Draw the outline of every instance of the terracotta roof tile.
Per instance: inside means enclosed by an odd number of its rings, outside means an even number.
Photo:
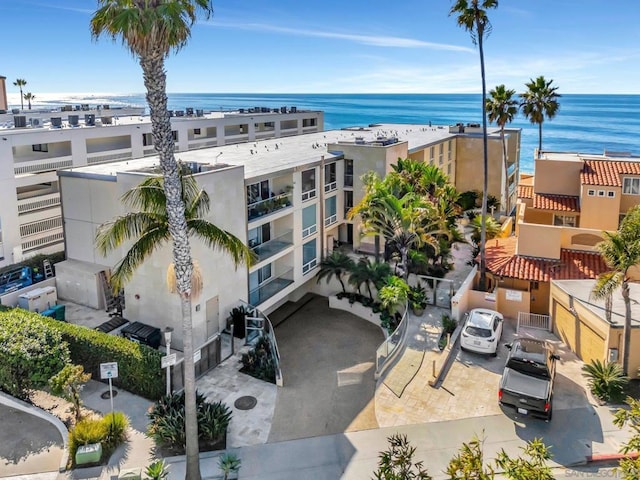
[[[571,196],[551,194],[533,194],[533,208],[537,209],[572,212],[576,212],[580,210],[579,205],[579,197],[575,196]]]
[[[513,236],[505,238],[498,238],[487,241],[485,250],[486,258],[486,265],[488,270],[493,272],[499,269],[515,255],[517,243],[517,237]]]
[[[515,255],[515,247],[511,256],[504,245],[495,247],[490,240],[487,245],[486,251],[487,257],[487,269],[496,275],[530,281],[536,281],[547,282],[551,280],[564,280],[595,279],[601,274],[610,270],[602,258],[598,253],[563,249],[559,260]]]
[[[636,175],[640,175],[640,162],[636,161],[621,161],[599,160],[585,160],[580,176],[581,184],[586,185],[609,186],[615,186],[620,187],[622,184],[621,175],[627,174]]]
[[[517,193],[518,198],[526,198],[528,199],[533,198],[533,186],[529,185],[518,185],[518,195]]]

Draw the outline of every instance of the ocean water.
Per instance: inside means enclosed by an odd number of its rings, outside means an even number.
[[[343,127],[381,122],[392,123],[426,123],[430,121],[434,124],[481,123],[481,96],[477,94],[209,94],[187,94],[175,93],[169,95],[169,109],[200,108],[207,110],[226,110],[238,108],[296,106],[302,109],[316,109],[325,111],[325,129],[338,129]],[[543,149],[553,151],[568,151],[584,153],[601,153],[605,151],[628,152],[640,155],[640,95],[577,95],[563,95],[560,99],[560,108],[555,118],[543,124]],[[521,159],[521,170],[527,172],[533,172],[533,154],[538,142],[538,127],[519,114],[510,126],[522,128]],[[144,95],[130,95],[102,96],[98,98],[89,96],[48,99],[48,103],[109,103],[113,105],[145,105]]]

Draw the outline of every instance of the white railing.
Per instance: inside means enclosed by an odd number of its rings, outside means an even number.
[[[21,246],[24,253],[46,246],[64,242],[64,233],[61,227],[58,232],[42,237],[22,242]]]
[[[38,234],[44,232],[57,229],[62,227],[63,222],[61,215],[56,217],[52,217],[38,221],[27,223],[20,226],[20,233],[21,237],[25,237]]]
[[[32,211],[47,208],[56,207],[60,205],[60,193],[54,193],[28,198],[18,200],[18,213],[21,214],[27,213]]]
[[[17,175],[30,174],[56,170],[62,168],[70,167],[73,164],[71,156],[64,156],[66,157],[51,158],[47,159],[27,161],[19,162],[14,165],[14,174]]]
[[[552,327],[552,320],[549,315],[545,315],[523,312],[518,313],[517,327],[516,334],[521,327],[551,331]]]
[[[303,229],[302,233],[302,237],[305,238],[316,233],[317,231],[317,224],[316,226],[315,224],[311,226],[304,229]]]
[[[325,227],[337,222],[337,214],[334,214],[326,218],[325,219],[324,223]]]
[[[197,149],[210,147],[214,147],[218,145],[218,141],[214,138],[212,141],[211,138],[203,138],[205,139],[197,140],[193,140],[189,142],[188,147],[190,149]]]
[[[316,197],[316,189],[312,189],[302,193],[302,200],[303,202],[311,199]]]
[[[303,274],[305,274],[309,272],[311,270],[316,267],[317,263],[317,258],[314,258],[314,259],[307,263],[303,265],[302,270]]]
[[[327,193],[333,191],[337,189],[337,183],[338,182],[335,181],[325,184],[324,190],[326,194]]]
[[[100,152],[92,153],[87,155],[87,164],[94,164],[108,162],[118,160],[124,160],[131,159],[133,155],[130,147],[126,149],[121,149],[108,152],[110,153]]]
[[[403,315],[400,322],[392,334],[388,336],[384,342],[380,345],[376,351],[376,366],[375,377],[376,379],[380,378],[386,367],[390,365],[397,352],[399,352],[400,347],[404,344],[408,321],[408,303],[405,302]]]

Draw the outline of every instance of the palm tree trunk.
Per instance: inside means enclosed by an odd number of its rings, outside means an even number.
[[[486,222],[488,194],[488,148],[487,129],[486,106],[486,84],[483,45],[483,38],[484,32],[482,28],[478,28],[478,42],[481,68],[482,88],[482,114],[483,136],[483,187],[481,219],[480,259],[480,290],[484,291],[486,287],[486,252],[485,248],[486,238]]]
[[[177,289],[180,295],[183,325],[185,409],[186,458],[186,479],[191,480],[200,480],[201,476],[199,463],[198,432],[195,391],[195,374],[193,362],[192,325],[190,293],[191,277],[193,268],[185,216],[185,207],[182,197],[182,188],[174,153],[174,144],[167,107],[166,82],[163,53],[158,50],[153,54],[140,58],[144,81],[147,92],[146,96],[150,109],[154,146],[159,155],[160,164],[163,172],[168,223],[173,245],[173,255]]]
[[[369,281],[367,281],[366,284],[369,295],[370,300],[373,301],[373,297],[372,292]]]
[[[400,247],[401,258],[403,269],[403,277],[406,282],[408,281],[409,272],[408,265],[408,248],[404,247],[402,247],[401,249]]]
[[[503,161],[503,165],[505,178],[504,193],[504,201],[505,215],[509,215],[510,209],[509,183],[508,172],[507,158],[506,143],[504,133],[504,125],[501,125],[501,134]]]
[[[21,106],[21,110],[24,110],[24,97],[22,88],[21,87],[19,88],[20,92]]]
[[[630,351],[631,335],[631,307],[629,291],[629,284],[625,279],[622,284],[622,294],[625,305],[625,324],[624,329],[623,352],[623,363],[622,367],[624,375],[628,375]]]
[[[344,294],[346,294],[346,288],[344,283],[342,279],[342,273],[336,275],[336,276],[340,283]]]

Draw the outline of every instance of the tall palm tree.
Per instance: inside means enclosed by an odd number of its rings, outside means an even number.
[[[631,335],[631,304],[629,284],[632,280],[629,274],[630,269],[640,263],[640,206],[634,206],[625,216],[617,232],[603,232],[605,240],[597,245],[598,249],[611,271],[600,275],[591,293],[594,298],[605,300],[620,287],[625,306],[625,318],[623,348],[623,362],[622,367],[624,375],[628,375]]]
[[[28,109],[31,110],[32,108],[32,100],[35,100],[35,95],[30,92],[28,92],[24,94],[24,100],[27,100],[28,102]]]
[[[558,98],[562,96],[556,92],[558,87],[552,85],[553,80],[548,81],[542,76],[538,76],[535,80],[531,79],[530,82],[526,83],[527,91],[520,95],[522,99],[521,106],[524,116],[529,119],[531,123],[538,125],[539,131],[538,155],[542,150],[542,127],[545,117],[550,120],[554,118],[559,108]]]
[[[194,363],[193,358],[191,291],[191,279],[193,268],[184,203],[182,199],[181,186],[177,163],[174,156],[174,144],[167,106],[165,60],[171,52],[177,52],[187,44],[191,34],[191,29],[201,12],[206,20],[213,14],[212,0],[98,0],[98,8],[91,20],[91,33],[94,40],[104,35],[115,41],[121,41],[141,65],[151,117],[153,142],[158,153],[163,174],[168,224],[173,244],[173,252],[177,290],[181,298],[183,326],[185,365],[185,406],[186,454],[187,458],[186,478],[196,480],[201,478],[199,463]]]
[[[505,209],[505,213],[508,214],[510,210],[510,203],[508,173],[507,156],[506,144],[504,132],[505,125],[512,122],[518,111],[518,101],[514,98],[515,90],[510,89],[506,89],[505,85],[502,84],[489,91],[489,97],[486,101],[486,108],[489,121],[494,122],[500,127],[500,131],[502,146],[502,160],[504,172],[504,180],[502,205]]]
[[[488,181],[488,150],[486,104],[486,83],[483,39],[490,34],[492,27],[487,14],[487,10],[497,8],[499,0],[457,0],[448,14],[457,16],[457,24],[470,33],[473,44],[478,46],[479,50],[482,86],[482,117],[483,139],[483,178],[482,219],[486,219],[487,209]],[[484,290],[486,283],[486,254],[485,250],[486,234],[484,226],[482,230],[480,250],[480,288]]]
[[[13,81],[13,85],[19,88],[20,92],[21,106],[21,110],[25,109],[24,108],[23,95],[23,87],[27,85],[27,81],[24,79],[18,78],[14,83]]]
[[[342,286],[343,293],[346,293],[346,288],[343,279],[344,275],[354,270],[354,262],[349,256],[343,253],[338,250],[334,250],[333,252],[322,260],[320,264],[320,268],[317,275],[317,284],[323,279],[325,279],[327,283],[335,276]]]

